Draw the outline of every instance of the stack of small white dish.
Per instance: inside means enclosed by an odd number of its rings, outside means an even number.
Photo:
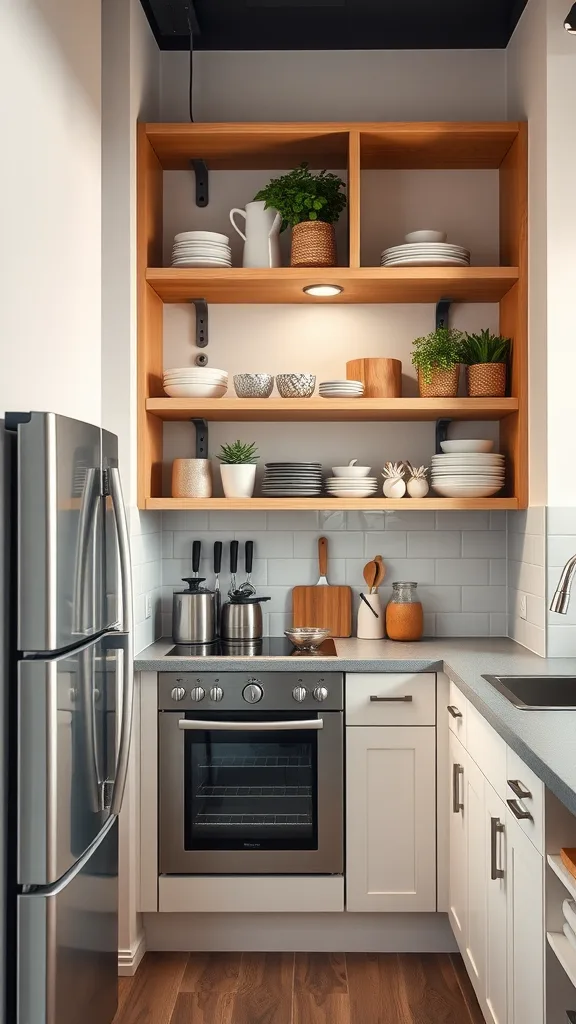
[[[410,233],[405,236],[405,244],[391,247],[383,251],[381,255],[381,266],[414,266],[470,266],[470,251],[462,246],[446,243],[446,233],[432,230],[423,230]]]
[[[355,465],[357,460],[352,460],[348,466],[332,467],[333,476],[326,479],[326,490],[328,495],[340,498],[349,497],[365,498],[375,496],[377,492],[378,484],[377,478],[369,476],[372,467]]]
[[[319,383],[319,396],[326,398],[355,398],[362,397],[364,393],[364,385],[362,381],[344,380],[333,380]]]
[[[498,493],[505,484],[505,459],[503,455],[491,453],[493,442],[482,440],[442,442],[443,453],[432,457],[431,483],[435,491],[440,495],[445,497],[464,498],[489,497]]]
[[[207,231],[191,231],[180,233],[175,236],[172,253],[172,266],[181,268],[192,267],[208,268],[231,267],[232,263],[229,236],[215,232]]]
[[[193,366],[195,367],[172,368],[164,371],[163,378],[164,390],[169,397],[178,398],[221,398],[226,394],[228,386],[228,373],[217,368]]]

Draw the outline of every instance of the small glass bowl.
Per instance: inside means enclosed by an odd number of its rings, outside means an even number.
[[[323,642],[331,633],[330,629],[311,627],[296,627],[284,631],[285,635],[293,644],[297,648],[301,650],[308,650],[313,651],[320,647]]]

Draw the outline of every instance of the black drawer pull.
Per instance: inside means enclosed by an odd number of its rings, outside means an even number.
[[[518,780],[507,780],[508,785],[517,798],[524,799],[531,798],[532,796],[531,792]]]
[[[394,697],[385,697],[374,695],[370,695],[370,702],[403,702],[408,703],[413,701],[413,696],[409,695]]]
[[[450,705],[446,707],[450,714],[454,719],[458,719],[463,717],[461,712],[456,706]]]
[[[517,800],[507,799],[507,804],[514,815],[518,820],[529,820],[533,821],[533,817],[530,812],[525,810],[521,808]]]

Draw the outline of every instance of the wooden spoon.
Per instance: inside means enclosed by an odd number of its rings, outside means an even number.
[[[377,575],[378,568],[375,560],[372,560],[365,565],[363,572],[363,576],[370,593],[373,593],[372,588]]]
[[[376,592],[383,582],[386,574],[386,569],[381,555],[377,555],[374,560],[378,567],[377,575],[374,581],[374,592]]]

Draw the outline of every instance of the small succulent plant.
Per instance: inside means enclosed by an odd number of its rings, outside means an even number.
[[[218,457],[223,464],[237,465],[246,464],[253,464],[257,462],[259,458],[258,450],[255,443],[244,443],[239,440],[231,444],[223,444]]]

